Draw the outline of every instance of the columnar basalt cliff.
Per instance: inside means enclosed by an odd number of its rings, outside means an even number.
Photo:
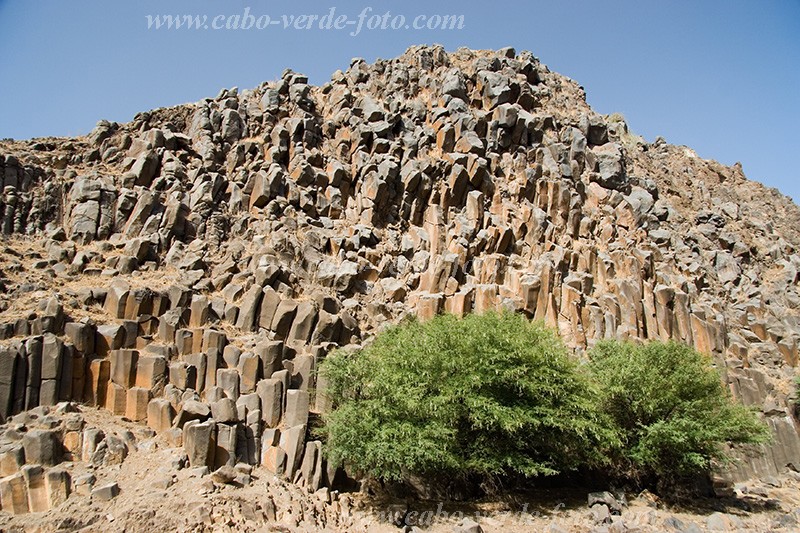
[[[543,66],[531,53],[414,47],[396,59],[369,64],[359,59],[319,88],[292,70],[252,90],[223,90],[215,99],[138,114],[128,125],[101,121],[87,137],[0,142],[0,231],[0,418],[5,421],[24,411],[69,400],[103,408],[151,428],[185,450],[191,466],[261,465],[313,491],[335,483],[336,465],[326,465],[309,429],[326,406],[314,371],[320,359],[336,347],[358,345],[382,327],[410,314],[467,313],[507,307],[555,326],[579,356],[600,339],[677,339],[713,356],[735,396],[761,409],[777,437],[761,457],[746,460],[730,472],[733,478],[766,477],[800,467],[794,383],[800,337],[800,210],[789,198],[745,178],[740,168],[701,159],[690,148],[647,142],[631,133],[621,117],[599,115],[587,105],[583,88]],[[57,464],[64,458],[92,461],[95,448],[105,441],[104,462],[125,445],[124,439],[65,423],[27,433],[22,442],[7,430],[0,438],[0,490],[4,509],[25,507],[19,494],[31,476],[53,482],[52,501],[43,496],[39,508],[60,503],[70,484]],[[51,467],[33,473],[25,465],[44,449]]]

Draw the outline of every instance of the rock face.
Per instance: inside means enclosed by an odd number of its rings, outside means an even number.
[[[87,138],[0,142],[0,230],[5,237],[0,262],[0,420],[37,406],[72,400],[103,408],[171,435],[185,446],[192,465],[212,468],[262,461],[303,486],[320,487],[328,465],[306,433],[326,405],[315,379],[316,365],[333,348],[361,343],[380,327],[406,316],[512,309],[556,327],[579,357],[599,339],[676,339],[712,355],[735,396],[761,409],[777,437],[760,458],[747,460],[728,473],[735,478],[775,475],[787,467],[800,469],[800,451],[793,385],[800,335],[800,210],[787,197],[745,179],[740,169],[701,159],[687,148],[647,142],[631,134],[622,120],[592,112],[579,85],[549,70],[530,54],[414,47],[398,58],[369,65],[358,59],[320,88],[293,71],[249,91],[228,90],[198,103],[138,114],[130,124],[100,123]],[[27,444],[48,464],[57,462],[50,441],[40,433]],[[7,478],[3,490],[14,503],[25,478]]]

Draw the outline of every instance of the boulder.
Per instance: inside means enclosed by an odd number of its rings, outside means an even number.
[[[216,445],[216,425],[213,420],[202,422],[193,420],[186,423],[183,429],[183,444],[190,466],[195,467],[213,467],[215,459]]]
[[[117,482],[111,482],[109,483],[95,487],[91,491],[91,496],[93,500],[100,502],[107,502],[117,497],[121,491]]]
[[[63,453],[63,447],[58,430],[51,430],[33,429],[23,435],[22,442],[27,463],[49,466],[56,465],[62,461]]]

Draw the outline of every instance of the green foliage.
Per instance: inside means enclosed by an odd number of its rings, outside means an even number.
[[[383,332],[369,346],[355,353],[337,352],[328,357],[320,369],[335,409],[325,416],[326,453],[333,462],[345,461],[354,473],[395,481],[409,476],[483,478],[512,475],[543,476],[583,468],[605,468],[617,476],[643,482],[657,481],[664,486],[709,471],[713,463],[729,461],[728,444],[758,444],[769,440],[770,432],[753,411],[734,402],[708,358],[682,344],[656,342],[640,345],[610,341],[599,343],[590,353],[590,363],[580,368],[554,332],[519,315],[492,313],[461,318],[445,315],[424,323],[411,320]]]
[[[612,420],[620,446],[610,451],[618,473],[637,479],[656,479],[667,484],[683,477],[708,472],[713,461],[725,462],[730,460],[724,445],[764,443],[769,439],[769,431],[753,411],[734,402],[711,363],[709,358],[682,344],[654,342],[642,345],[611,341],[598,344],[590,353],[590,367],[600,391],[599,406]]]
[[[507,475],[539,476],[550,475],[588,465],[600,465],[613,434],[594,408],[594,390],[554,332],[519,315],[489,313],[460,319],[445,314],[423,323],[412,320],[383,332],[368,346],[355,354],[331,353],[319,370],[328,384],[327,393],[337,406],[325,419],[326,450],[331,461],[345,461],[356,472],[387,480],[398,480],[410,475],[449,475],[484,478]]]

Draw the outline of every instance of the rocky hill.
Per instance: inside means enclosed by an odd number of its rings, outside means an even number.
[[[107,466],[106,453],[95,459],[95,450],[125,446],[125,440],[57,420],[29,432],[30,410],[72,401],[104,409],[155,431],[163,446],[183,447],[190,468],[241,467],[226,481],[251,474],[243,465],[257,465],[312,492],[336,487],[343,472],[325,462],[308,430],[327,407],[313,372],[319,360],[336,347],[355,346],[403,316],[513,309],[555,326],[578,356],[600,338],[677,339],[713,356],[735,396],[761,409],[776,435],[774,443],[728,472],[730,479],[769,478],[800,468],[794,380],[800,337],[800,210],[788,197],[745,178],[741,169],[702,159],[690,149],[632,135],[622,117],[599,115],[588,106],[582,86],[550,70],[530,53],[413,47],[399,58],[368,64],[360,58],[319,88],[292,70],[252,90],[231,89],[197,103],[139,113],[128,125],[101,121],[87,137],[0,141],[0,233],[0,418],[4,423],[0,444],[0,501],[5,512],[43,511],[61,504],[63,491],[79,493],[61,459]],[[37,508],[25,499],[52,477],[54,488]]]

